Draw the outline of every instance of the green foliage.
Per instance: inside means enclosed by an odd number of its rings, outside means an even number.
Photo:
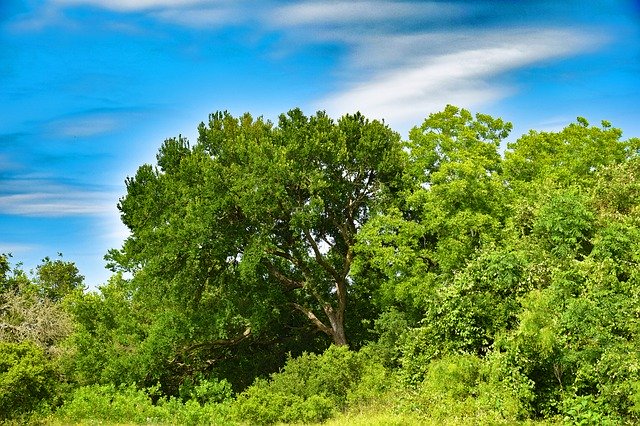
[[[466,354],[445,356],[430,363],[423,383],[419,386],[418,395],[413,402],[426,418],[442,422],[455,419],[459,422],[487,424],[511,424],[530,417],[530,402],[533,397],[532,386],[526,377],[520,374],[505,362],[504,357],[496,354],[485,359]]]
[[[584,256],[590,254],[592,231],[595,217],[588,204],[589,198],[574,188],[565,190],[560,190],[552,194],[539,209],[533,222],[533,235],[538,237],[548,251],[559,257],[574,257],[578,255]]]
[[[0,253],[0,295],[11,291],[16,292],[29,290],[33,292],[31,281],[25,272],[21,269],[21,265],[19,262],[16,266],[12,266],[10,262],[11,254]]]
[[[57,374],[53,365],[47,358],[43,349],[30,342],[18,343],[12,343],[0,342],[0,420],[11,419],[28,413],[40,407],[45,406],[54,398],[58,387]]]
[[[439,307],[440,282],[451,282],[454,273],[464,267],[480,247],[496,243],[504,222],[510,195],[501,176],[501,158],[498,151],[501,140],[507,136],[511,128],[511,124],[478,113],[474,119],[469,111],[449,106],[442,112],[430,115],[421,126],[413,129],[406,145],[410,159],[406,172],[406,180],[411,183],[401,202],[369,221],[359,233],[354,270],[356,278],[380,281],[375,301],[386,307],[395,305],[411,314],[417,322],[424,311],[436,311]]]
[[[53,420],[65,423],[101,423],[106,422],[119,424],[123,423],[144,424],[150,424],[216,425],[231,424],[227,419],[226,406],[215,404],[206,404],[202,405],[192,400],[183,403],[177,399],[157,398],[158,388],[138,389],[134,386],[93,385],[76,389],[65,403],[54,413]],[[153,399],[158,399],[154,405]]]
[[[296,422],[320,421],[345,408],[349,399],[353,401],[362,401],[366,394],[365,390],[358,386],[363,377],[367,377],[366,382],[371,383],[371,376],[375,374],[375,366],[367,366],[366,354],[353,352],[344,347],[332,346],[321,355],[305,354],[297,358],[290,359],[280,372],[272,375],[269,381],[259,379],[238,397],[235,409],[238,417],[255,423]]]
[[[34,282],[38,289],[38,292],[41,297],[46,298],[54,302],[59,302],[67,295],[73,292],[84,290],[84,276],[80,275],[79,270],[73,262],[66,262],[61,259],[53,260],[47,257],[36,268],[36,272]]]
[[[193,400],[202,405],[209,403],[218,403],[226,401],[230,399],[232,395],[232,389],[230,384],[225,380],[207,379],[201,375],[194,379],[189,379],[182,384],[179,391],[181,398],[186,401]]]
[[[590,125],[584,118],[578,118],[577,123],[571,124],[559,132],[543,132],[531,131],[508,145],[509,150],[505,154],[504,170],[506,178],[521,191],[526,192],[528,183],[545,180],[562,186],[576,184],[589,185],[595,174],[605,166],[621,163],[637,155],[639,139],[621,140],[622,130],[611,127],[609,123],[603,122],[600,128]]]
[[[200,125],[198,143],[192,147],[182,138],[166,140],[158,154],[158,167],[142,166],[134,177],[127,180],[128,195],[120,202],[123,220],[133,234],[120,250],[109,254],[115,266],[135,273],[133,283],[140,297],[156,301],[164,312],[169,307],[197,315],[206,311],[208,328],[201,331],[211,340],[231,337],[250,327],[253,336],[265,334],[290,318],[291,311],[339,344],[347,344],[344,319],[349,291],[347,278],[353,256],[352,247],[356,233],[377,203],[398,186],[403,156],[398,135],[379,122],[366,120],[361,114],[347,115],[335,122],[322,112],[308,118],[297,109],[281,115],[277,126],[248,114],[236,118],[227,113],[211,114],[208,124]],[[349,302],[357,306],[358,298]]]
[[[572,424],[637,424],[640,414],[640,139],[621,140],[621,131],[604,122],[595,128],[582,119],[557,132],[528,132],[500,152],[512,124],[449,105],[412,130],[406,142],[384,124],[356,114],[333,120],[321,112],[308,117],[296,109],[282,115],[276,124],[248,115],[213,114],[199,128],[199,140],[193,145],[181,137],[166,140],[158,152],[156,165],[143,165],[127,183],[127,194],[118,205],[131,234],[121,249],[109,252],[108,259],[117,274],[95,293],[82,293],[82,277],[73,263],[47,259],[29,275],[0,255],[0,413],[19,422],[44,413],[58,402],[53,396],[61,385],[76,389],[50,419],[61,423],[90,422],[201,424],[261,424],[326,421],[392,424],[530,424],[537,421]]]
[[[409,174],[417,185],[396,206],[369,221],[358,236],[358,254],[354,271],[358,278],[382,281],[374,299],[386,312],[375,323],[380,340],[373,346],[391,368],[397,368],[401,379],[411,387],[429,379],[432,385],[420,385],[436,407],[457,407],[453,411],[473,417],[472,411],[500,413],[495,419],[523,419],[531,415],[551,417],[557,415],[580,421],[574,408],[593,398],[591,413],[602,414],[601,421],[636,418],[633,390],[637,381],[634,355],[624,363],[615,360],[614,353],[629,354],[638,334],[637,307],[640,243],[638,207],[638,140],[620,141],[621,132],[606,125],[598,129],[581,120],[558,133],[529,133],[510,145],[503,161],[490,147],[506,133],[497,132],[487,139],[477,130],[491,119],[479,116],[475,122],[469,112],[451,107],[427,120],[411,134]],[[515,399],[478,371],[488,368],[499,358],[500,369],[490,368],[490,375],[508,378],[523,392]],[[467,367],[459,353],[471,353],[485,359],[476,370]],[[474,394],[455,395],[445,376]],[[502,411],[488,411],[484,404],[498,404]]]
[[[84,420],[103,421],[118,423],[130,422],[137,423],[157,422],[163,420],[164,414],[160,408],[153,405],[149,394],[132,386],[118,388],[112,384],[107,385],[96,385],[81,387],[75,390],[61,408],[55,414],[58,419],[70,422],[80,422]]]
[[[71,355],[63,360],[63,366],[68,376],[81,385],[98,383],[119,385],[125,383],[134,383],[142,380],[151,367],[142,356],[138,356],[141,342],[145,336],[146,322],[144,308],[131,300],[126,280],[115,274],[106,285],[100,288],[100,293],[82,293],[74,294],[65,301],[68,310],[73,316],[76,325],[74,333],[68,339],[67,346],[73,349]]]

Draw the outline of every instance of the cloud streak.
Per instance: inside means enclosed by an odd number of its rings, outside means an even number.
[[[54,0],[50,3],[56,5],[69,7],[74,6],[92,6],[122,12],[130,12],[147,10],[152,9],[191,7],[195,5],[207,3],[206,1],[200,0]]]
[[[10,253],[13,254],[28,253],[40,247],[38,246],[29,244],[0,242],[0,254],[6,254]]]
[[[493,15],[491,2],[403,2],[366,0],[354,2],[339,1],[327,2],[309,1],[273,9],[266,22],[276,30],[284,31],[290,45],[309,43],[336,43],[346,48],[340,68],[336,70],[336,90],[314,101],[315,108],[328,110],[334,116],[358,110],[371,117],[384,118],[393,126],[405,129],[420,122],[424,117],[449,103],[471,108],[482,107],[515,94],[520,88],[515,84],[506,84],[503,78],[507,73],[530,66],[541,66],[551,61],[587,52],[603,45],[605,41],[593,28],[571,29],[546,27],[542,24],[523,26],[521,21],[509,22],[508,17],[497,24],[474,26],[488,14]]]
[[[89,192],[77,191],[43,192],[37,192],[6,195],[0,196],[0,214],[11,215],[49,217],[78,216],[81,215],[104,215],[113,209],[113,200],[109,195],[102,192]]]
[[[511,71],[586,52],[604,42],[593,34],[593,28],[547,28],[536,19],[523,28],[522,9],[505,7],[505,16],[495,16],[495,2],[355,0],[309,1],[282,3],[266,0],[258,5],[244,0],[50,0],[47,6],[52,17],[57,11],[79,6],[91,6],[121,13],[140,13],[151,19],[184,27],[204,30],[233,25],[248,25],[256,35],[279,34],[282,40],[272,53],[275,60],[287,54],[305,49],[309,44],[338,44],[344,51],[334,71],[335,83],[333,92],[315,100],[311,105],[337,115],[358,110],[372,117],[385,117],[391,124],[404,127],[451,102],[468,108],[481,107],[517,93],[519,86],[502,82],[498,78]],[[62,136],[91,136],[112,130],[118,124],[107,116],[94,116],[72,123],[64,123],[58,128]],[[545,8],[545,2],[532,2],[529,8],[539,12]],[[492,24],[480,24],[488,15],[493,18]]]
[[[570,31],[530,29],[526,31],[503,32],[499,38],[492,34],[477,34],[450,46],[452,53],[438,53],[424,52],[414,49],[412,59],[404,63],[397,63],[387,69],[382,69],[366,81],[353,83],[345,88],[318,101],[318,106],[327,109],[335,115],[358,110],[372,117],[385,118],[392,122],[419,124],[417,120],[449,103],[470,107],[475,107],[496,101],[513,93],[518,89],[499,82],[498,77],[507,72],[530,65],[537,64],[590,49],[597,41],[586,35]],[[400,37],[398,51],[407,50]],[[355,66],[363,66],[356,59]],[[556,40],[564,40],[559,45]],[[390,52],[382,52],[385,57]],[[372,60],[381,62],[380,58]]]
[[[113,191],[100,186],[92,187],[85,185],[64,184],[54,177],[40,176],[36,174],[24,174],[11,177],[0,178],[0,215],[15,215],[20,216],[43,217],[85,216],[90,215],[95,216],[111,214],[115,210],[114,206],[118,197]]]
[[[467,9],[454,3],[418,2],[367,1],[302,2],[277,8],[271,13],[270,20],[272,24],[283,27],[292,26],[321,25],[342,25],[384,23],[428,18],[433,19],[448,19],[461,16],[466,14]]]

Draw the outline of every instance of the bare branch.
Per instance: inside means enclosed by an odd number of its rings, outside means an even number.
[[[299,281],[290,278],[285,275],[278,270],[272,263],[265,259],[263,259],[262,263],[269,271],[273,276],[285,286],[287,290],[292,290],[298,288],[303,288],[303,283]]]
[[[313,238],[308,230],[304,230],[304,234],[307,240],[311,246],[315,256],[316,261],[331,275],[336,282],[340,279],[339,275],[335,269],[328,263],[321,253],[318,246],[316,242]]]
[[[292,303],[292,306],[307,316],[307,317],[318,329],[326,334],[331,337],[333,337],[333,332],[331,328],[327,326],[321,321],[317,317],[311,310],[303,306],[296,303]]]

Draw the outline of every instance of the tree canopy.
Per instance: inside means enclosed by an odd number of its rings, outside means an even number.
[[[380,122],[367,120],[362,114],[347,115],[335,121],[322,112],[308,118],[299,109],[280,116],[277,125],[249,115],[234,117],[227,113],[211,114],[208,124],[200,124],[198,142],[192,146],[185,138],[167,139],[159,150],[156,166],[144,165],[127,182],[127,194],[119,204],[123,221],[132,232],[122,249],[109,254],[114,267],[133,274],[134,297],[140,297],[164,311],[175,309],[198,326],[197,347],[281,337],[287,334],[326,334],[336,345],[347,345],[349,332],[346,327],[350,310],[365,312],[368,299],[350,278],[356,235],[374,211],[401,190],[405,157],[399,135]],[[356,328],[352,332],[355,337],[364,332]],[[350,322],[358,328],[361,317]]]
[[[154,164],[144,164],[126,182],[127,192],[118,205],[130,236],[106,257],[115,275],[96,291],[83,291],[83,278],[73,263],[47,258],[29,274],[0,255],[0,350],[8,358],[0,367],[0,408],[0,419],[61,404],[53,416],[62,423],[101,420],[119,422],[262,423],[322,421],[343,412],[360,413],[372,406],[384,413],[412,413],[385,422],[499,424],[546,421],[574,424],[632,424],[640,421],[640,310],[640,139],[626,139],[608,121],[593,127],[582,117],[558,132],[531,132],[511,139],[511,122],[448,105],[411,130],[406,141],[382,122],[353,113],[334,120],[322,111],[307,117],[298,108],[281,115],[277,122],[219,111],[200,124],[198,140],[193,144],[180,136],[163,141]],[[64,401],[54,399],[59,389],[69,389]],[[20,399],[25,388],[34,397]]]

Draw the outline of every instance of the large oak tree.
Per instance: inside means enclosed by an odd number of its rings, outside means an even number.
[[[360,114],[347,115],[335,121],[321,111],[309,118],[297,109],[280,116],[277,124],[246,114],[237,118],[228,113],[211,114],[208,124],[200,124],[198,142],[192,146],[182,137],[165,140],[157,156],[157,166],[143,165],[127,183],[127,194],[119,204],[123,221],[132,233],[120,251],[111,251],[109,256],[116,266],[133,273],[136,293],[160,305],[176,304],[201,313],[216,330],[210,337],[234,342],[267,330],[284,311],[293,312],[340,346],[348,343],[345,322],[350,306],[356,309],[358,302],[350,275],[356,234],[379,204],[399,189],[405,156],[398,135],[381,122],[368,120]]]

